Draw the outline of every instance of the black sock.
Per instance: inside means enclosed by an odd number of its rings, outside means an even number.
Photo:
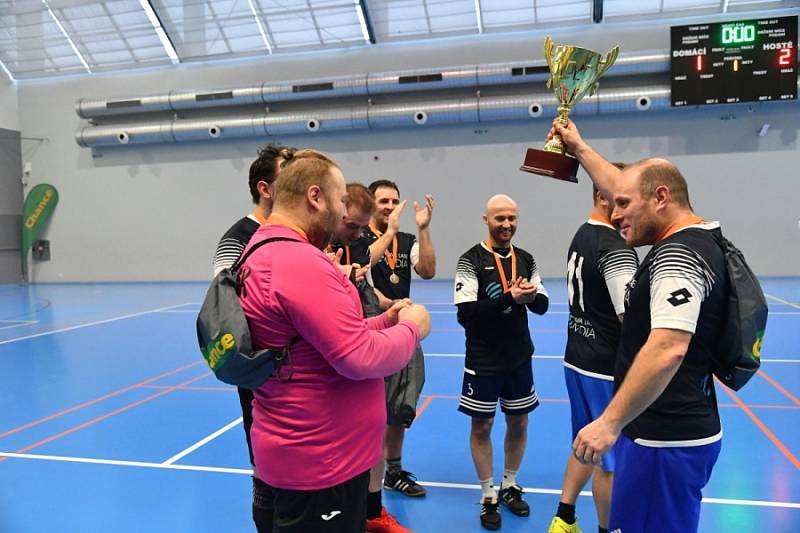
[[[387,459],[386,464],[387,471],[393,474],[397,474],[402,470],[401,463],[401,457]]]
[[[598,533],[609,533],[608,529],[598,526]]]
[[[557,513],[557,516],[568,524],[573,524],[576,520],[575,514],[576,506],[562,502],[559,502]]]
[[[367,505],[367,519],[375,519],[381,517],[382,501],[382,491],[374,492],[368,492]]]

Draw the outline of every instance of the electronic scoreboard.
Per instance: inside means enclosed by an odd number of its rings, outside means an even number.
[[[675,26],[671,28],[671,92],[672,106],[687,106],[744,102],[797,99],[797,75],[798,16],[772,17],[754,20]]]

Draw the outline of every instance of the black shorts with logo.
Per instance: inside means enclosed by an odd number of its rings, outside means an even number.
[[[458,410],[472,417],[481,418],[491,418],[495,416],[496,406],[499,399],[502,412],[508,415],[522,415],[533,411],[539,404],[533,380],[532,364],[530,359],[510,372],[494,375],[478,375],[472,370],[465,368],[461,394]]]
[[[274,488],[274,533],[363,533],[366,520],[366,508],[369,479],[369,470],[345,482],[330,488],[310,491],[303,491]]]

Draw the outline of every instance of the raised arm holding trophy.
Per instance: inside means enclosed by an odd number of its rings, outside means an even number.
[[[571,108],[588,92],[593,95],[597,87],[597,81],[615,62],[619,49],[618,45],[609,51],[605,58],[600,54],[591,50],[570,45],[555,46],[551,38],[547,37],[544,44],[545,57],[550,71],[550,76],[546,85],[553,90],[559,103],[558,112],[559,120],[565,125]],[[543,150],[529,148],[520,170],[558,179],[577,183],[576,175],[579,165],[576,159],[567,155],[560,138],[556,134],[545,146]]]

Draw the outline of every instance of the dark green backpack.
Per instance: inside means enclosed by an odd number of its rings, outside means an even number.
[[[768,310],[766,299],[757,278],[747,264],[741,251],[728,240],[720,234],[717,240],[724,254],[730,289],[727,305],[723,315],[723,324],[717,348],[717,353],[712,358],[712,372],[728,387],[734,390],[741,389],[758,370],[760,366],[760,353],[767,322]]]
[[[288,356],[289,346],[254,350],[248,323],[239,301],[243,282],[247,275],[247,271],[242,269],[242,265],[251,254],[267,243],[278,241],[302,242],[295,239],[276,237],[265,239],[252,246],[232,267],[222,270],[211,283],[199,313],[196,324],[199,347],[205,360],[218,379],[226,383],[248,389],[255,389],[262,385],[281,365]]]

